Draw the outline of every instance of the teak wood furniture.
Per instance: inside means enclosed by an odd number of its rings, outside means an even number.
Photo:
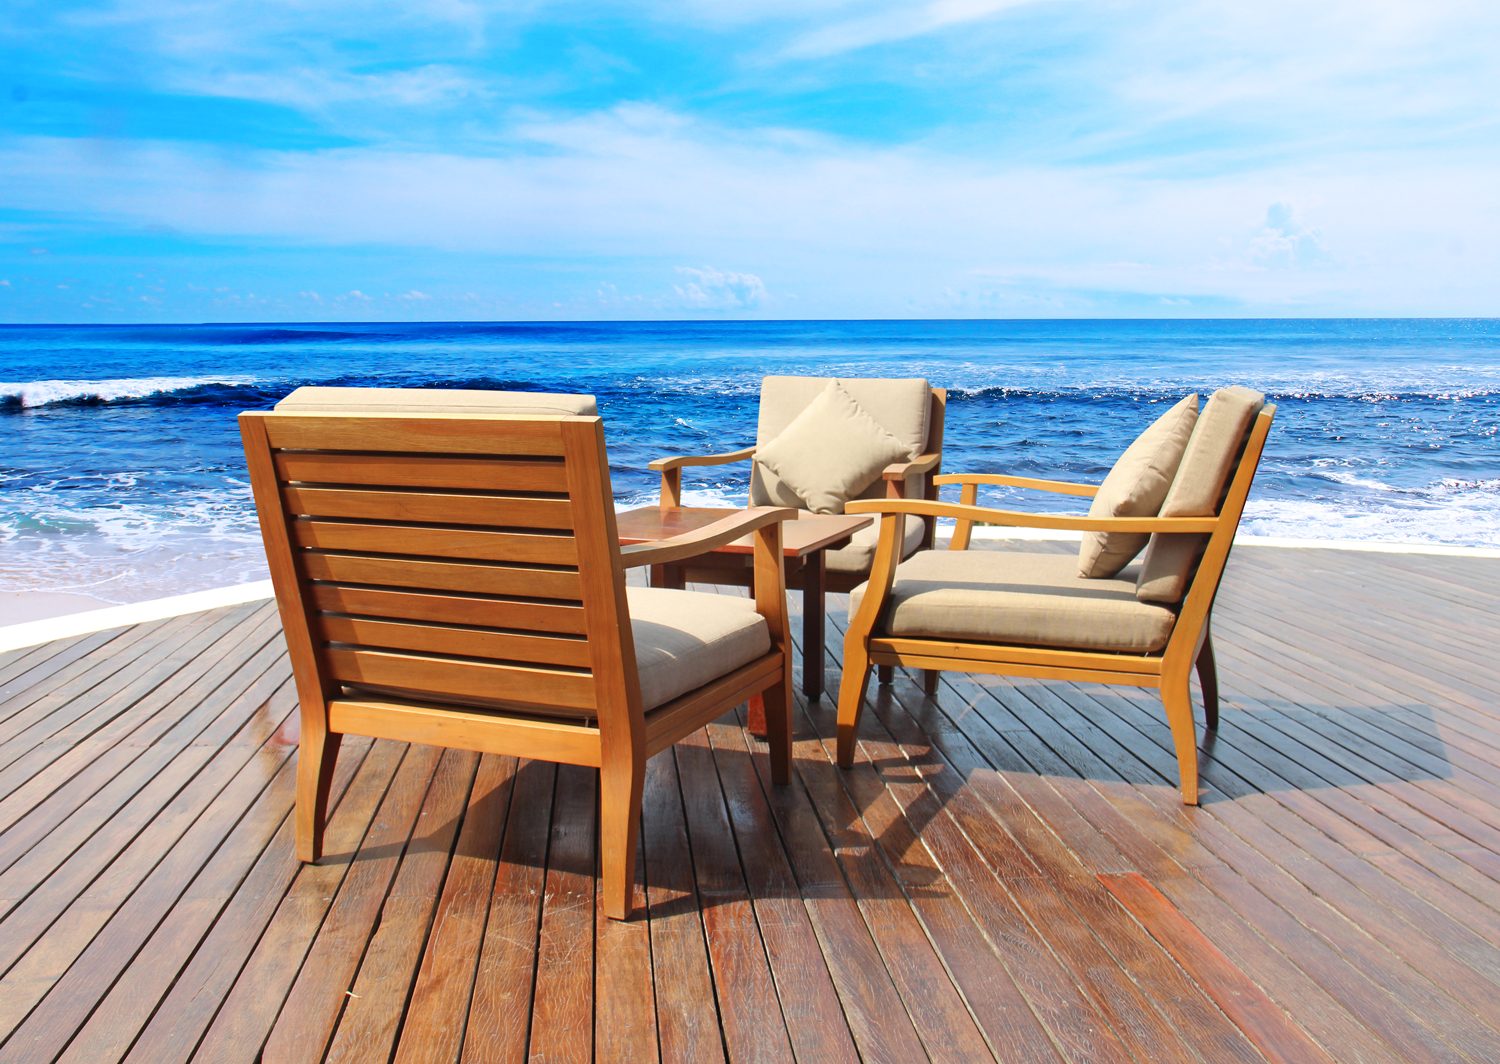
[[[803,589],[803,693],[812,700],[820,697],[824,690],[824,648],[826,551],[845,544],[852,533],[874,524],[874,517],[851,515],[815,515],[798,513],[798,519],[782,524],[782,538],[789,582],[797,577]],[[642,507],[617,514],[618,532],[621,543],[654,542],[699,529],[739,512],[731,509]],[[683,588],[687,579],[681,563],[661,566],[660,587]],[[750,542],[735,541],[717,548],[712,555],[732,557],[739,566],[753,551]],[[703,556],[689,561],[691,565],[704,565]]]
[[[847,629],[838,716],[837,757],[841,767],[852,767],[870,667],[901,665],[925,670],[928,694],[934,693],[938,672],[947,670],[1150,687],[1160,690],[1177,757],[1183,802],[1197,805],[1199,785],[1196,730],[1189,681],[1195,665],[1200,679],[1207,729],[1218,728],[1217,678],[1210,631],[1211,609],[1276,409],[1268,405],[1256,415],[1243,442],[1217,513],[1206,517],[1135,517],[1113,518],[1033,514],[977,507],[977,489],[980,484],[1007,485],[1086,497],[1097,494],[1095,486],[992,474],[959,474],[936,477],[937,484],[962,484],[960,504],[911,500],[856,501],[846,506],[849,513],[881,513],[880,536],[872,572]],[[1086,531],[1208,535],[1191,575],[1164,648],[1152,653],[1101,652],[1060,647],[890,636],[883,631],[893,587],[900,578],[895,551],[906,515],[957,519],[949,550],[967,550],[974,523]]]
[[[659,507],[669,509],[681,507],[683,469],[690,467],[706,467],[751,461],[750,501],[752,505],[788,505],[807,513],[806,504],[782,487],[778,487],[754,461],[757,448],[788,425],[831,378],[766,377],[763,382],[757,445],[721,454],[665,457],[650,462],[648,468],[662,474]],[[923,388],[918,409],[901,411],[907,421],[923,426],[919,452],[912,460],[888,465],[861,497],[937,499],[933,476],[941,471],[946,402],[946,388]],[[869,573],[875,537],[873,528],[869,537],[855,536],[852,545],[829,552],[823,578],[825,590],[845,593],[864,581]],[[684,567],[687,579],[694,582],[745,585],[749,577],[743,559],[721,554],[693,560]],[[879,419],[884,404],[895,408],[905,396],[894,387],[909,382],[837,378]],[[921,541],[908,544],[906,553],[932,547],[937,522],[925,520]],[[788,573],[789,587],[800,588],[809,574],[805,569]],[[653,584],[667,579],[662,572],[652,572]]]
[[[601,862],[605,913],[620,920],[632,911],[635,856],[646,759],[754,695],[765,698],[774,781],[785,784],[790,774],[791,652],[787,629],[781,524],[792,512],[781,508],[750,509],[661,543],[619,546],[601,419],[587,416],[289,413],[241,414],[247,463],[299,697],[301,727],[296,810],[297,853],[304,862],[319,860],[337,753],[345,733],[597,767],[600,773]],[[753,535],[754,604],[739,598],[625,587],[626,567],[673,563],[748,535]],[[696,634],[694,625],[735,629],[718,643]],[[642,696],[647,666],[657,701]],[[649,608],[651,620],[632,620],[632,607]]]

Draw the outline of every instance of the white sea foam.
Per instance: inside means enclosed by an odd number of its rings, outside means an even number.
[[[240,385],[252,383],[255,378],[244,376],[209,376],[205,377],[153,377],[117,379],[94,381],[70,380],[45,380],[26,382],[0,382],[0,401],[18,401],[22,407],[31,408],[66,402],[89,401],[107,402],[166,394],[209,385]]]

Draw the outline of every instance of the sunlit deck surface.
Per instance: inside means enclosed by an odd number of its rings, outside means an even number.
[[[729,717],[650,763],[636,919],[613,924],[596,909],[594,779],[590,770],[354,739],[340,761],[325,864],[302,868],[292,854],[295,703],[273,606],[253,603],[0,655],[0,1061],[588,1061],[1205,1061],[1498,1061],[1500,1045],[1500,560],[1242,546],[1232,558],[1216,613],[1224,724],[1208,749],[1202,808],[1180,806],[1170,739],[1154,692],[947,674],[935,702],[903,675],[874,700],[855,771],[832,767],[833,702],[798,706],[795,784],[771,787],[762,747]],[[837,663],[843,599],[831,601],[828,649]]]

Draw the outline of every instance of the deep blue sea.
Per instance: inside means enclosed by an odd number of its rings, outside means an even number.
[[[1280,408],[1243,527],[1261,535],[1500,546],[1500,319],[1414,320],[968,321],[211,325],[157,326],[0,326],[0,590],[63,589],[122,603],[263,578],[265,571],[234,418],[239,410],[265,408],[300,384],[495,388],[594,393],[606,420],[616,496],[621,506],[654,501],[657,479],[644,468],[652,456],[725,450],[753,442],[759,380],[765,373],[926,378],[950,390],[944,469],[997,471],[1097,481],[1166,401],[1236,383],[1265,391]],[[687,502],[744,501],[748,471],[744,465],[689,474]],[[1035,508],[1076,508],[1077,500],[996,491],[986,501]]]

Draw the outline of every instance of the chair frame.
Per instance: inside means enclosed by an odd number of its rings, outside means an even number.
[[[838,764],[852,767],[870,667],[899,665],[927,670],[926,689],[932,695],[941,670],[1151,687],[1160,690],[1178,761],[1183,802],[1198,804],[1199,781],[1196,728],[1189,682],[1195,666],[1201,683],[1207,730],[1216,730],[1219,719],[1217,676],[1211,637],[1211,610],[1276,409],[1269,405],[1256,415],[1217,516],[1182,518],[1099,518],[1027,513],[975,506],[979,484],[1006,485],[1088,497],[1097,494],[1096,486],[992,474],[955,474],[934,478],[937,483],[962,485],[960,504],[906,500],[861,500],[848,503],[846,513],[881,513],[880,538],[866,593],[847,628],[837,725]],[[1137,654],[873,635],[897,574],[896,551],[906,514],[957,519],[950,549],[968,549],[973,523],[1103,532],[1208,533],[1208,540],[1186,590],[1166,646],[1156,653]]]
[[[885,486],[885,498],[906,499],[907,477],[918,474],[930,474],[922,497],[933,502],[938,498],[934,477],[940,474],[946,410],[946,388],[932,387],[930,399],[928,433],[923,453],[907,462],[890,464],[880,474]],[[736,451],[709,455],[664,457],[650,462],[647,468],[662,474],[659,504],[662,510],[681,506],[683,468],[724,465],[753,459],[758,448],[751,446]],[[737,557],[720,555],[695,559],[684,579],[708,583],[744,584],[743,565]],[[829,591],[846,592],[866,580],[864,574],[831,572],[824,575],[824,586]],[[936,518],[928,518],[918,550],[931,549],[935,540]],[[800,569],[788,574],[788,587],[801,588]],[[656,572],[652,585],[669,586],[664,575]]]
[[[289,413],[252,412],[239,417],[254,496],[299,698],[301,727],[296,806],[296,843],[299,860],[313,862],[321,858],[331,782],[342,735],[353,734],[596,767],[600,770],[600,853],[605,913],[624,920],[633,908],[635,864],[646,760],[757,694],[765,699],[773,782],[789,783],[791,755],[791,654],[780,524],[796,513],[788,508],[753,508],[672,540],[621,547],[618,543],[601,418],[581,416]],[[647,713],[643,708],[625,587],[625,568],[675,562],[748,535],[754,535],[754,600],[772,639],[769,653]],[[507,626],[493,609],[536,609],[537,599],[556,599],[559,576],[573,588],[572,605],[582,607],[579,671],[487,657],[482,664],[497,677],[496,695],[539,706],[570,684],[576,700],[552,703],[593,710],[585,719],[564,719],[442,702],[417,680],[421,701],[346,693],[351,659],[366,648],[345,649],[353,625],[421,630],[428,642],[474,631],[441,625]],[[450,582],[477,568],[465,557],[506,564],[486,571],[512,583],[499,599],[445,599],[474,604],[475,616],[420,619],[393,613],[399,624],[321,608],[315,598],[361,580],[309,572],[328,558],[359,561],[349,550],[376,550],[388,590],[438,599],[432,574],[442,569]],[[548,537],[576,548],[576,565],[534,564],[541,535],[524,534],[559,518],[527,520],[522,511],[537,495],[452,494],[476,458],[518,467],[545,455],[549,514],[562,512],[575,537]],[[435,533],[451,541],[422,560],[371,544],[373,536],[410,536],[400,547]],[[428,657],[376,642],[374,651],[419,673]],[[449,463],[446,488],[426,474],[397,474],[427,459]],[[501,522],[462,509],[482,505],[515,510]],[[476,555],[454,545],[483,539],[486,553]],[[314,475],[318,462],[340,462],[339,472]],[[350,515],[384,524],[337,524]]]

